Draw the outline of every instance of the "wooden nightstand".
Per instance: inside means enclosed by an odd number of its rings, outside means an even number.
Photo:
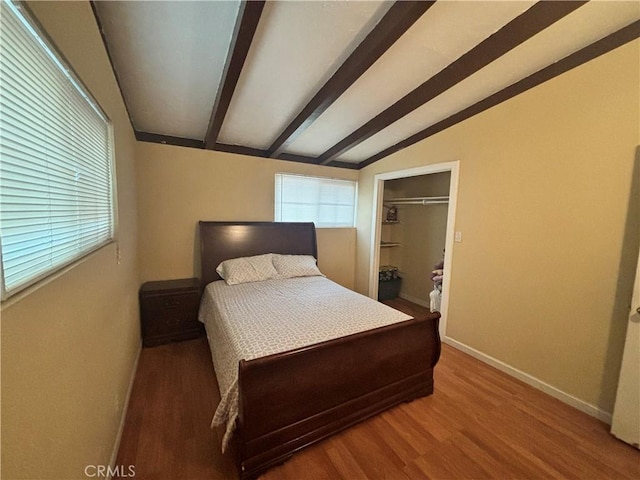
[[[139,292],[143,346],[148,347],[197,337],[203,334],[205,328],[197,319],[200,300],[200,284],[197,278],[148,282],[142,285]]]

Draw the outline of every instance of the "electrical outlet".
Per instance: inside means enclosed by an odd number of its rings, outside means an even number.
[[[457,243],[461,243],[462,241],[462,233],[461,231],[457,231],[455,232],[454,241]]]

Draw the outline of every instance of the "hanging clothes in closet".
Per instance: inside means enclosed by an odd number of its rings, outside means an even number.
[[[439,312],[441,307],[442,287],[444,275],[444,260],[442,260],[434,266],[434,269],[431,273],[431,279],[434,284],[434,288],[430,294],[430,312]]]

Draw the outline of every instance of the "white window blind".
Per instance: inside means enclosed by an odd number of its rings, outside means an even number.
[[[284,174],[276,174],[275,201],[275,220],[281,222],[314,222],[317,227],[355,227],[356,182],[347,180]]]
[[[109,242],[114,236],[111,129],[110,122],[39,29],[21,5],[1,0],[0,82],[0,232],[2,267],[2,295],[3,299]]]

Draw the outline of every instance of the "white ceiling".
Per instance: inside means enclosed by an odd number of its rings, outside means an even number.
[[[234,32],[242,17],[241,1],[159,2],[93,2],[135,131],[156,135],[157,141],[186,142],[204,147],[216,97],[226,80],[225,65],[235,47]],[[362,42],[366,42],[395,2],[383,1],[269,1],[265,4],[214,144],[207,142],[207,148],[234,150],[268,157],[272,144],[318,92]],[[532,14],[535,1],[462,1],[438,0],[358,78],[329,106],[285,145],[284,152],[293,160],[312,161],[459,59],[520,15]],[[640,2],[592,0],[576,9],[421,105],[413,105],[404,116],[333,158],[355,166],[382,151],[611,34],[640,20]]]
[[[220,134],[220,141],[224,143],[243,145],[266,150],[300,110],[333,74],[377,23],[388,9],[391,3],[362,1],[353,3],[345,2],[266,2],[257,31]]]
[[[640,18],[640,3],[632,2],[595,2],[591,1],[569,15],[562,21],[554,24],[440,95],[349,151],[337,158],[342,161],[357,162],[363,158],[367,158],[427,127],[450,116],[452,112],[457,112],[530,75],[580,49],[629,24],[631,19]]]
[[[192,1],[99,1],[94,3],[104,30],[108,36],[108,48],[116,69],[131,119],[136,130],[180,137],[200,139],[204,138],[222,75],[240,1],[216,2]]]
[[[511,2],[496,2],[488,9],[485,2],[437,2],[362,76],[289,147],[292,152],[312,156],[322,153],[360,126],[443,69],[476,45],[533,5],[535,1],[515,1]],[[452,42],[451,32],[459,32]]]

